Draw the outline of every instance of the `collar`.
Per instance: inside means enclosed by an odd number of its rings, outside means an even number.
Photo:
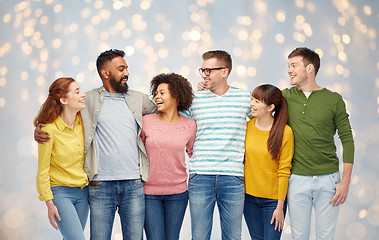
[[[207,89],[210,95],[214,97],[221,98],[225,96],[229,95],[229,94],[231,91],[233,87],[231,86],[229,86],[227,90],[224,94],[220,95],[218,95],[214,93],[208,89]]]
[[[56,122],[56,125],[59,131],[63,131],[65,128],[69,128],[66,124],[61,117],[62,116],[58,116],[58,117],[55,122]],[[77,113],[75,121],[75,125],[74,127],[81,125],[81,123],[79,115]]]
[[[324,87],[320,87],[322,88],[310,91],[311,93],[316,92],[318,92],[326,90],[326,88]],[[303,93],[305,92],[301,90],[296,86],[293,87],[299,92],[303,92]]]
[[[103,86],[97,89],[99,94],[104,93],[102,92],[106,92],[105,88]]]

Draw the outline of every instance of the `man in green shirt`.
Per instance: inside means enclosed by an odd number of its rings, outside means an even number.
[[[294,87],[282,90],[288,105],[288,123],[293,130],[295,143],[292,172],[289,182],[288,195],[288,205],[293,239],[309,239],[312,208],[314,208],[316,217],[316,239],[333,239],[340,205],[345,202],[348,194],[354,159],[354,143],[350,124],[344,101],[339,94],[318,86],[315,79],[320,65],[320,59],[317,53],[307,48],[297,48],[288,55],[288,72],[291,83]],[[334,137],[337,130],[343,146],[343,172],[342,181],[340,180],[339,167]]]

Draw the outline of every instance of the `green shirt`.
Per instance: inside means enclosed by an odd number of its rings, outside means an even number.
[[[285,89],[282,92],[287,101],[288,107],[288,125],[292,128],[294,135],[294,154],[292,164],[292,174],[303,175],[319,175],[330,174],[339,171],[339,160],[336,153],[336,148],[334,140],[334,136],[337,130],[343,146],[343,163],[354,163],[354,143],[350,124],[344,101],[339,94],[326,89],[313,91],[307,99],[304,93],[296,87]]]

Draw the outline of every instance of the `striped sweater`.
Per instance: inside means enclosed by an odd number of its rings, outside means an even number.
[[[208,90],[203,90],[195,93],[195,97],[191,106],[184,114],[194,119],[197,125],[197,131],[193,155],[189,162],[189,173],[216,175],[221,175],[244,176],[244,170],[243,162],[245,146],[244,145],[246,130],[246,119],[250,111],[250,93],[231,86],[224,95],[220,96],[214,94]]]

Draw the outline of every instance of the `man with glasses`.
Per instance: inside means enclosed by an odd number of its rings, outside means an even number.
[[[206,52],[202,55],[203,63],[199,71],[205,82],[205,90],[196,92],[191,108],[185,114],[195,120],[197,125],[197,132],[193,155],[189,163],[189,196],[192,231],[192,239],[210,239],[212,227],[214,209],[216,202],[219,210],[222,235],[222,239],[241,239],[241,230],[245,191],[244,186],[244,168],[243,164],[244,154],[244,146],[246,127],[246,118],[250,110],[250,93],[228,85],[227,80],[232,68],[231,56],[225,51],[218,50]]]

